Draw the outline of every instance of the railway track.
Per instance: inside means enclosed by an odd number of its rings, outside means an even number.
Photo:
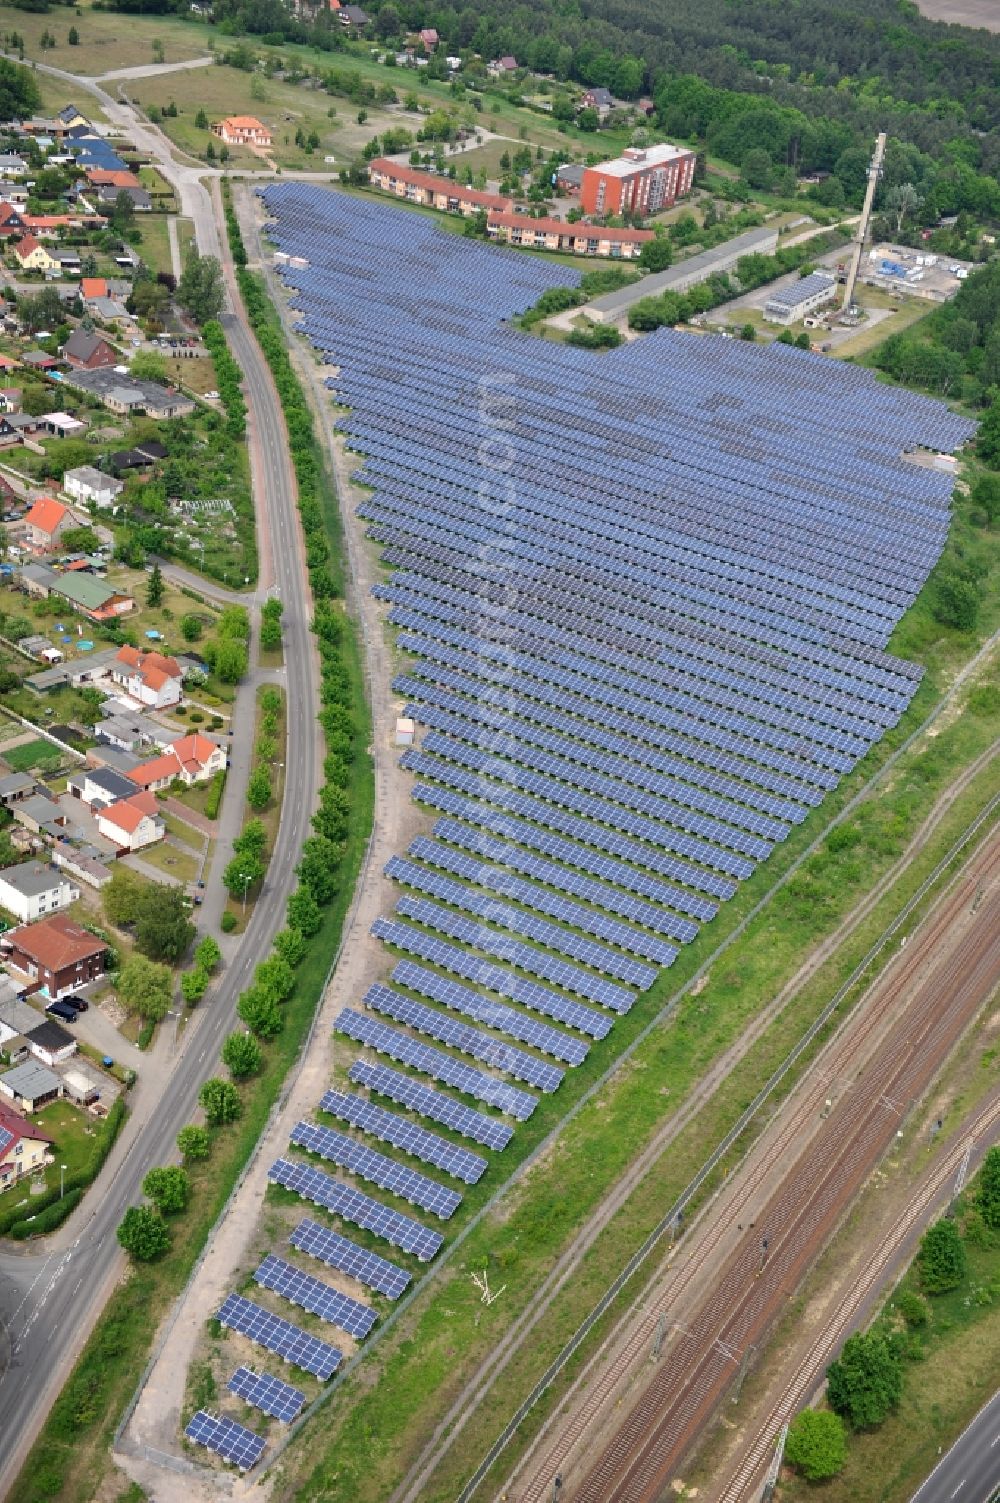
[[[1000,1127],[1000,1094],[994,1096],[967,1122],[944,1158],[929,1172],[901,1216],[873,1252],[846,1299],[824,1325],[779,1398],[753,1436],[735,1473],[717,1494],[716,1503],[746,1503],[763,1478],[773,1451],[775,1438],[782,1425],[790,1421],[817,1384],[834,1351],[867,1300],[876,1293],[894,1259],[932,1205],[939,1201],[954,1179],[966,1153],[976,1141],[988,1144]]]
[[[566,1422],[555,1426],[546,1449],[505,1494],[524,1503],[541,1503],[552,1495],[553,1480],[599,1427],[609,1399],[646,1360],[664,1318],[676,1311],[699,1272],[716,1257],[721,1242],[748,1210],[778,1164],[794,1160],[832,1088],[869,1048],[881,1053],[839,1104],[794,1172],[798,1184],[814,1183],[818,1193],[810,1207],[798,1207],[794,1225],[788,1219],[795,1205],[794,1188],[773,1200],[732,1256],[715,1291],[686,1332],[675,1330],[656,1377],[581,1486],[560,1496],[600,1499],[656,1497],[657,1491],[636,1491],[633,1455],[658,1456],[669,1473],[738,1369],[749,1344],[757,1344],[782,1300],[781,1287],[791,1287],[826,1237],[878,1154],[895,1131],[898,1116],[921,1091],[976,1007],[961,981],[969,962],[956,955],[952,975],[934,982],[943,989],[953,982],[952,1004],[942,1013],[926,996],[926,972],[945,935],[967,904],[971,888],[988,887],[1000,871],[1000,841],[993,837],[950,896],[929,915],[916,943],[881,981],[874,1003],[860,1018],[847,1019],[818,1062],[787,1120],[731,1191],[726,1217],[712,1216],[686,1240],[669,1288],[639,1319],[609,1362],[606,1348],[593,1356],[573,1387],[580,1396]],[[984,906],[965,944],[981,945],[991,923]],[[619,1491],[627,1471],[632,1479],[629,1491]]]
[[[726,1262],[713,1289],[686,1327],[676,1327],[653,1380],[578,1486],[567,1495],[579,1503],[654,1503],[666,1489],[675,1471],[736,1374],[748,1348],[759,1343],[893,1137],[912,1104],[923,1094],[943,1060],[1000,978],[1000,841],[995,836],[973,866],[970,881],[985,893],[977,917],[944,961],[932,960],[936,947],[968,899],[969,881],[934,916],[910,965],[900,966],[888,980],[882,1002],[867,1021],[869,1031],[892,1017],[907,984],[916,987],[904,1015],[891,1023],[866,1069],[848,1088]],[[784,1132],[769,1153],[772,1168],[790,1141]]]

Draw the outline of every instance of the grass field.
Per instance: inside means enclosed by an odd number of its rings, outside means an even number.
[[[38,739],[11,748],[3,752],[3,759],[9,766],[13,772],[22,773],[36,770],[47,770],[57,766],[63,759],[63,753],[51,743],[43,739]]]
[[[185,60],[206,54],[209,28],[186,24],[169,17],[123,16],[110,11],[102,12],[82,4],[67,12],[35,13],[0,5],[0,32],[15,31],[24,38],[27,58],[42,59],[48,64],[78,75],[93,76],[112,70],[154,63],[153,41],[158,38],[163,44],[166,63]],[[55,38],[56,46],[43,54],[40,45],[41,36],[46,30]],[[80,40],[77,46],[69,46],[68,33],[71,25],[76,27]],[[77,103],[86,112],[89,105],[82,96]],[[62,87],[64,103],[68,85]]]

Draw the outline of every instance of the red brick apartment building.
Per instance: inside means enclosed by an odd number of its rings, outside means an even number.
[[[696,158],[693,151],[667,143],[645,147],[630,147],[618,158],[584,169],[580,201],[584,212],[597,217],[632,213],[645,216],[672,205],[676,200],[690,192],[693,182]]]

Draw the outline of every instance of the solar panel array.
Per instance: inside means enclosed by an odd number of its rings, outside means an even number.
[[[226,1416],[214,1416],[203,1410],[198,1410],[183,1432],[188,1439],[212,1451],[244,1472],[249,1470],[259,1462],[266,1445],[265,1439]]]
[[[460,1204],[462,1197],[457,1191],[442,1185],[335,1130],[300,1121],[292,1131],[291,1142],[375,1184],[444,1219],[450,1217]]]
[[[411,1282],[410,1274],[378,1255],[360,1247],[341,1235],[308,1219],[303,1219],[295,1228],[289,1240],[293,1246],[331,1267],[348,1274],[366,1286],[392,1299],[399,1299]]]
[[[293,1364],[314,1375],[321,1381],[326,1381],[338,1368],[343,1357],[340,1351],[240,1295],[229,1294],[216,1316],[222,1326],[234,1330]]]
[[[285,1260],[272,1254],[267,1256],[254,1275],[255,1282],[326,1321],[337,1326],[360,1341],[368,1335],[377,1318],[373,1310],[299,1269]]]
[[[350,1082],[402,1109],[393,1112],[360,1095],[331,1089],[320,1102],[348,1131],[300,1122],[292,1141],[384,1191],[443,1217],[459,1206],[458,1192],[368,1146],[369,1137],[473,1186],[488,1160],[413,1120],[418,1117],[491,1151],[503,1150],[514,1130],[490,1110],[522,1122],[612,1028],[769,853],[904,714],[922,673],[884,648],[940,553],[949,527],[951,480],[903,458],[912,445],[953,449],[975,430],[941,404],[878,383],[872,372],[789,349],[663,331],[604,356],[523,335],[510,320],[554,285],[578,285],[578,272],[442,232],[429,218],[296,182],[258,189],[273,219],[271,237],[301,264],[281,268],[306,335],[334,374],[327,383],[368,493],[359,510],[394,574],[375,587],[413,664],[392,685],[423,730],[401,762],[417,776],[412,795],[437,820],[385,869],[403,891],[372,932],[396,953],[392,976],[339,1015],[337,1033],[373,1052],[350,1065]],[[425,1261],[442,1245],[440,1234],[303,1162],[279,1159],[270,1178]],[[301,1222],[291,1245],[397,1299],[411,1276],[314,1221]],[[277,1259],[266,1260],[276,1279],[320,1302],[326,1286]]]
[[[285,1424],[290,1423],[296,1418],[306,1401],[306,1396],[302,1391],[268,1374],[256,1372],[241,1365],[229,1380],[226,1388],[250,1405]]]
[[[269,1180],[371,1232],[423,1261],[427,1261],[435,1255],[443,1241],[441,1235],[346,1184],[306,1164],[281,1158],[275,1161],[268,1173]]]

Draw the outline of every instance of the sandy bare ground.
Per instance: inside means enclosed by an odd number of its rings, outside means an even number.
[[[391,911],[397,893],[381,872],[390,855],[404,847],[427,819],[417,813],[409,797],[411,777],[400,769],[394,745],[395,719],[402,706],[388,688],[395,666],[380,606],[369,593],[379,570],[374,549],[366,543],[352,511],[362,497],[349,481],[350,463],[329,444],[341,493],[348,544],[352,605],[361,618],[371,690],[376,791],[375,821],[370,848],[347,922],[338,966],[320,1006],[313,1041],[285,1099],[259,1143],[244,1180],[189,1289],[179,1299],[126,1435],[130,1473],[149,1487],[155,1478],[155,1496],[167,1503],[183,1503],[219,1495],[223,1477],[200,1468],[197,1485],[190,1473],[178,1475],[173,1469],[180,1460],[179,1433],[189,1366],[201,1351],[207,1322],[259,1253],[259,1232],[270,1164],[287,1150],[290,1130],[297,1120],[310,1117],[330,1080],[334,1059],[333,1024],[344,1006],[357,1006],[367,987],[390,968],[391,960],[383,945],[368,932],[374,918]],[[293,347],[302,375],[316,380],[316,368]],[[347,1290],[357,1299],[365,1296],[358,1285]],[[241,1483],[232,1483],[234,1497],[241,1495]],[[233,1370],[237,1365],[237,1344],[233,1344]],[[357,1047],[347,1044],[352,1059]]]
[[[993,31],[1000,31],[1000,0],[918,0],[918,7],[923,14],[931,19],[976,28],[983,28]]]

